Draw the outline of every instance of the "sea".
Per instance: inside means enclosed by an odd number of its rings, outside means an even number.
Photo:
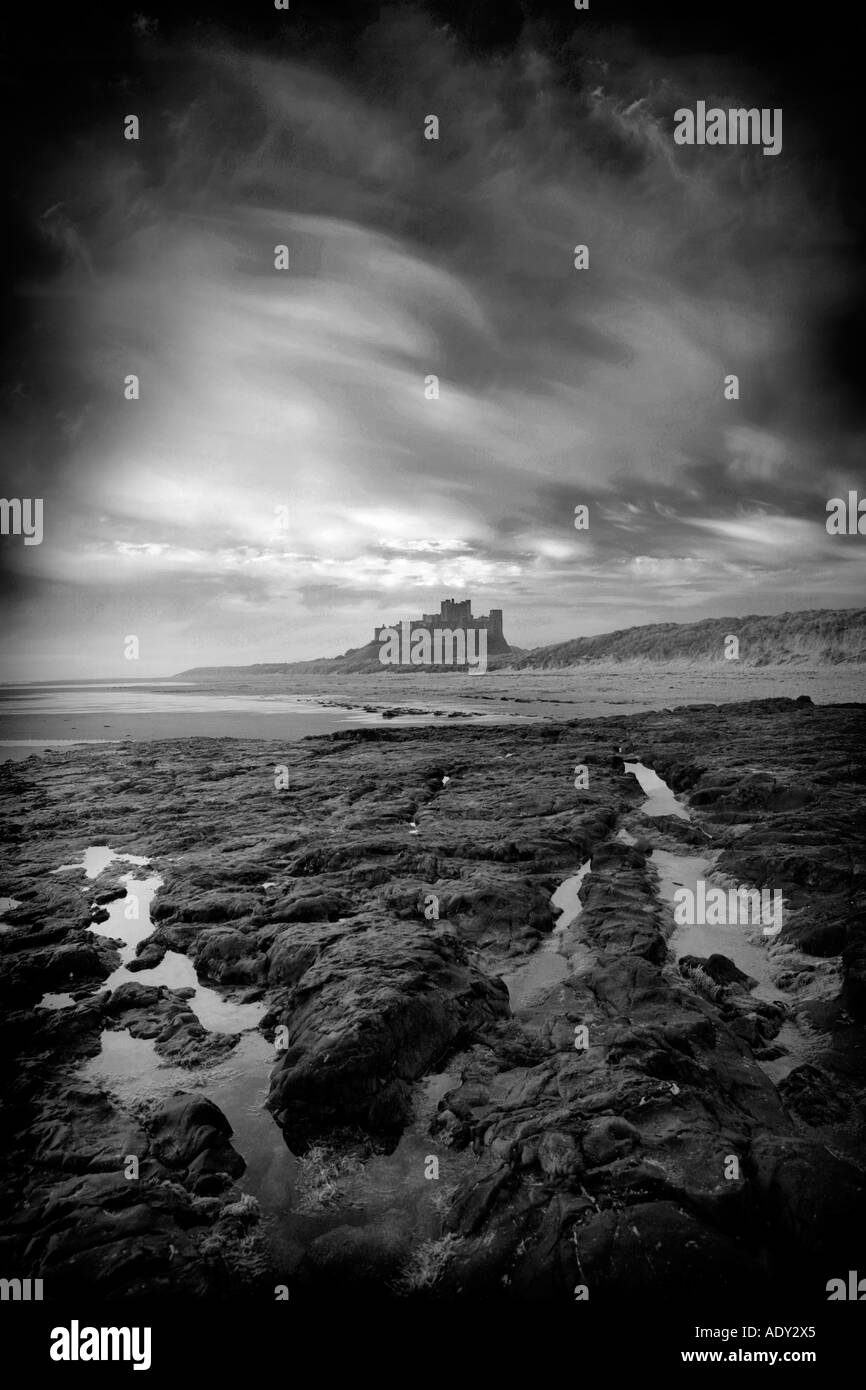
[[[514,723],[570,720],[782,696],[792,698],[807,694],[815,703],[866,703],[866,665],[849,665],[815,668],[796,665],[752,667],[730,662],[722,665],[594,664],[561,671],[493,671],[475,674],[440,672],[386,672],[369,676],[275,675],[256,677],[237,673],[220,680],[144,679],[37,682],[0,685],[0,761],[21,760],[84,744],[111,746],[119,741],[191,738],[243,738],[290,741],[366,726],[385,726]]]

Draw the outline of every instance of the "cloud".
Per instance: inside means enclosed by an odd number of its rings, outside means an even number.
[[[477,612],[502,606],[514,641],[546,611],[560,636],[671,617],[671,601],[730,611],[749,601],[760,574],[764,603],[784,607],[792,588],[854,603],[853,569],[823,531],[824,500],[848,489],[863,442],[834,421],[807,329],[821,304],[842,294],[832,221],[791,156],[755,162],[748,151],[680,151],[672,144],[672,110],[690,101],[690,55],[661,62],[635,47],[612,63],[603,38],[588,39],[580,58],[543,50],[528,37],[494,58],[472,55],[410,8],[370,25],[353,61],[336,66],[199,41],[178,49],[157,108],[142,113],[142,142],[121,149],[102,124],[77,132],[77,155],[48,165],[34,181],[32,217],[56,255],[50,272],[21,283],[36,324],[4,442],[14,470],[10,494],[46,496],[43,546],[2,551],[7,570],[43,593],[40,640],[49,654],[71,622],[64,585],[75,592],[81,641],[93,630],[97,591],[112,595],[105,612],[158,612],[166,667],[176,666],[185,631],[216,662],[248,649],[251,611],[265,660],[275,631],[291,630],[298,658],[336,650],[345,635],[366,633],[385,599],[395,615],[448,588],[471,594]],[[329,632],[310,610],[318,601],[338,604],[346,622]],[[17,599],[7,640],[33,642]],[[721,388],[729,371],[741,376],[741,400],[728,403]],[[574,505],[590,504],[590,531],[573,531]],[[440,115],[440,141],[423,139],[426,113]],[[150,51],[167,56],[152,21],[144,20]],[[574,269],[574,245],[590,246],[590,269]],[[124,400],[123,379],[140,376],[140,400]],[[276,245],[289,246],[290,270],[274,269]],[[438,400],[424,394],[429,376],[438,377]]]
[[[777,479],[784,468],[788,457],[784,442],[768,432],[747,426],[736,426],[726,432],[725,442],[730,458],[728,469],[735,477],[747,480],[751,479],[767,482]]]

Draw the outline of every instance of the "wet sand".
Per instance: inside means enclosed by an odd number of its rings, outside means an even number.
[[[511,720],[563,720],[659,710],[693,702],[725,704],[737,700],[808,694],[816,704],[866,700],[866,665],[823,670],[804,667],[737,668],[730,663],[722,668],[598,665],[561,672],[489,672],[482,676],[395,673],[384,676],[240,676],[196,685],[154,681],[105,683],[101,686],[47,685],[0,687],[0,762],[41,753],[56,741],[151,740],[196,737],[295,740],[382,721],[382,710],[399,708],[413,711],[387,723],[458,725],[466,715],[472,722],[507,722]]]

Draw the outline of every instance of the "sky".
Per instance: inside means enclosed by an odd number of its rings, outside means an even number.
[[[370,640],[374,626],[438,609],[442,597],[471,598],[475,614],[503,608],[507,639],[524,648],[639,624],[862,604],[866,540],[826,534],[826,502],[864,485],[864,403],[850,375],[860,231],[847,194],[847,150],[770,54],[698,33],[654,34],[611,5],[580,12],[513,5],[497,30],[444,5],[368,5],[317,23],[301,8],[260,14],[252,27],[228,14],[165,16],[144,0],[146,13],[125,13],[97,52],[91,38],[64,56],[60,97],[31,129],[13,173],[13,244],[3,365],[3,497],[43,498],[43,543],[1,536],[4,679],[166,676],[192,666],[298,660],[336,654]],[[677,147],[673,112],[696,104],[783,108],[783,151],[773,158],[752,147]],[[139,115],[140,139],[124,140],[126,114]],[[124,399],[127,374],[140,377],[140,399]],[[739,400],[725,400],[725,377],[739,376]],[[589,506],[589,528],[574,529],[575,506]],[[275,246],[288,246],[289,270],[275,269]],[[575,246],[589,247],[589,268],[575,269]],[[439,140],[424,139],[428,116],[439,118]]]

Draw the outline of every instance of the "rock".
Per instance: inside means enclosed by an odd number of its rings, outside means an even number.
[[[500,982],[487,979],[469,960],[465,949],[451,932],[423,933],[400,922],[386,928],[375,928],[337,940],[323,959],[303,976],[303,990],[284,1019],[290,1030],[290,1045],[273,1071],[268,1105],[288,1136],[302,1142],[336,1122],[358,1124],[374,1131],[393,1132],[403,1126],[409,1112],[409,1082],[419,1076],[449,1047],[455,1047],[508,1010],[507,990]]]
[[[857,1099],[866,1084],[866,858],[862,844],[863,710],[770,700],[563,723],[370,729],[296,743],[197,739],[116,745],[107,779],[103,751],[84,746],[11,770],[3,794],[14,807],[15,845],[2,891],[21,902],[0,942],[5,1125],[12,1138],[0,1236],[8,1267],[50,1272],[53,1293],[220,1295],[302,1277],[318,1292],[407,1288],[418,1295],[573,1300],[582,1270],[594,1300],[633,1301],[755,1289],[759,1308],[793,1270],[823,1302],[827,1278],[857,1266],[860,1168],[832,1155],[862,1153]],[[238,1045],[238,1035],[209,1033],[190,1008],[191,992],[129,981],[109,996],[99,985],[120,960],[115,947],[89,932],[83,874],[49,872],[96,842],[149,856],[165,881],[151,906],[155,927],[130,968],[148,971],[170,950],[187,954],[203,977],[265,1001],[268,1031],[285,1024],[289,1047],[277,1056],[269,1102],[297,1153],[317,1140],[339,1153],[361,1142],[393,1152],[408,1125],[406,1154],[436,1152],[445,1163],[413,1230],[380,1209],[378,1187],[358,1197],[338,1233],[304,1217],[293,1234],[288,1270],[275,1275],[257,1232],[257,1212],[232,1187],[242,1164],[223,1118],[205,1108],[213,1062]],[[719,852],[716,870],[730,883],[783,889],[786,925],[767,950],[775,984],[792,993],[791,1008],[767,1004],[750,993],[752,981],[722,955],[677,971],[650,855],[655,847],[683,853],[701,845]],[[196,1066],[195,1096],[175,1097],[166,1115],[69,1084],[74,1068],[98,1053],[103,1029],[127,1029],[175,1065]],[[501,975],[547,964],[554,888],[590,858],[581,916],[565,942],[570,967],[513,1019]],[[688,795],[692,822],[644,816],[642,790],[622,766],[623,747]],[[786,1016],[812,1022],[815,1053],[776,1088],[760,1064]],[[269,777],[275,762],[291,765],[291,793],[275,798]],[[69,992],[77,1004],[57,1012],[35,1007],[45,991]],[[590,787],[574,798],[569,775],[577,757],[591,768]],[[116,1167],[126,1149],[140,1156],[140,1180],[128,1184]],[[446,1071],[435,1112],[418,1083]],[[117,864],[87,892],[117,892]],[[740,1158],[741,1177],[725,1178],[729,1157]]]
[[[94,893],[93,902],[100,906],[125,897],[127,889],[120,885],[114,886]]]
[[[686,967],[692,969],[699,968],[716,983],[722,985],[741,985],[751,988],[758,983],[755,979],[739,969],[728,957],[715,953],[706,958],[691,955],[683,956],[680,961],[680,968]]]
[[[150,940],[139,945],[135,958],[127,963],[127,969],[134,972],[152,969],[159,965],[164,958],[167,948],[163,942]]]
[[[295,985],[328,947],[330,943],[346,933],[300,922],[279,933],[267,954],[267,981],[270,987]]]
[[[820,957],[830,957],[841,953],[849,938],[849,927],[846,918],[846,904],[843,900],[829,909],[801,914],[799,920],[789,918],[785,925],[784,940],[797,946],[803,952]]]
[[[861,930],[858,934],[852,934],[842,953],[842,960],[844,975],[844,986],[843,995],[846,1006],[852,1015],[859,1020],[866,1020],[866,931]]]
[[[588,1168],[597,1167],[611,1162],[631,1152],[640,1142],[640,1133],[634,1126],[620,1116],[608,1116],[593,1122],[583,1137],[581,1142],[585,1162]]]
[[[264,977],[266,966],[265,958],[255,950],[255,942],[250,940],[248,935],[235,928],[219,927],[203,931],[197,939],[194,958],[198,975],[223,983],[254,984]]]
[[[237,1177],[244,1171],[246,1164],[229,1143],[232,1130],[228,1120],[212,1102],[200,1095],[179,1094],[162,1103],[152,1115],[150,1124],[154,1154],[170,1168],[188,1168],[194,1175],[224,1173]]]
[[[580,1148],[573,1136],[555,1131],[547,1131],[541,1138],[536,1151],[537,1161],[541,1169],[548,1177],[556,1178],[578,1173],[582,1166]]]
[[[752,1014],[732,1019],[729,1023],[730,1030],[754,1048],[763,1048],[764,1040],[759,1027],[760,1021],[756,1015]]]
[[[293,894],[282,901],[269,906],[266,919],[271,922],[297,922],[334,921],[352,912],[354,906],[351,899],[338,893],[324,893],[308,890],[303,892]]]
[[[503,945],[524,934],[527,926],[545,932],[552,931],[556,915],[550,905],[550,895],[524,877],[512,878],[504,885],[495,874],[485,871],[476,871],[469,877],[463,878],[457,886],[447,884],[437,886],[440,918],[445,919],[463,939],[479,946],[494,941]]]
[[[43,967],[43,979],[47,987],[68,987],[71,982],[77,984],[87,980],[100,981],[106,978],[114,968],[114,953],[104,945],[92,945],[82,942],[71,941],[60,945],[50,953]]]
[[[43,1111],[44,1118],[31,1129],[35,1163],[49,1168],[76,1173],[118,1173],[122,1168],[125,1157],[131,1154],[143,1158],[148,1150],[148,1141],[141,1126],[118,1110],[102,1092],[92,1087],[80,1085],[69,1088],[61,1101],[57,1099]]]
[[[747,1162],[760,1204],[760,1217],[773,1244],[778,1248],[780,1262],[796,1256],[802,1276],[800,1293],[823,1299],[825,1284],[836,1268],[856,1268],[866,1232],[866,1174],[851,1163],[832,1154],[823,1143],[798,1138],[781,1136],[758,1136],[752,1141]]]
[[[186,892],[176,898],[170,890],[166,892],[161,891],[151,909],[151,920],[162,923],[173,920],[185,923],[227,923],[245,919],[258,905],[260,900],[251,893],[224,892],[216,890],[194,893]]]
[[[113,990],[106,1004],[106,1012],[112,1015],[119,1015],[131,1009],[146,1009],[156,1005],[166,997],[165,987],[145,985],[132,981],[124,981]]]
[[[589,1217],[574,1233],[575,1251],[581,1265],[573,1267],[574,1283],[588,1286],[590,1303],[617,1303],[623,1298],[651,1298],[663,1294],[664,1298],[690,1300],[699,1286],[702,1298],[740,1299],[754,1295],[760,1281],[760,1268],[744,1245],[703,1224],[673,1202],[637,1203],[623,1211],[611,1211]]]
[[[830,1125],[846,1121],[852,1110],[853,1103],[845,1088],[840,1088],[840,1082],[820,1067],[810,1064],[801,1064],[781,1080],[778,1089],[789,1111],[805,1123],[813,1127]]]

